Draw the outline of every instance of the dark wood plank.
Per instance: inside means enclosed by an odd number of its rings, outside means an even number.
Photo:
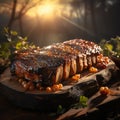
[[[120,105],[120,70],[118,70],[118,71],[114,77],[111,79],[115,81],[111,84],[109,84],[109,87],[111,91],[111,93],[106,96],[107,95],[101,95],[99,91],[95,94],[89,98],[88,102],[88,106],[85,108],[76,109],[72,109],[68,110],[68,111],[57,118],[57,120],[66,120],[73,119],[71,120],[81,119],[79,118],[83,119],[87,119],[87,116],[90,120],[95,119],[103,118],[106,117],[102,114],[106,114],[110,112],[114,113],[119,111]]]

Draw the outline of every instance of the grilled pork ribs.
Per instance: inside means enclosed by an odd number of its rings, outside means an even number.
[[[81,73],[84,70],[90,67],[90,66],[94,66],[97,62],[97,56],[101,54],[102,49],[98,45],[93,42],[88,41],[80,39],[74,39],[72,40],[66,41],[62,43],[58,43],[41,48],[40,49],[36,48],[37,49],[31,49],[23,51],[18,51],[13,60],[11,66],[11,72],[20,78],[23,78],[29,81],[41,83],[44,86],[51,86],[54,84],[59,83],[64,80],[65,80],[74,75],[77,73]]]

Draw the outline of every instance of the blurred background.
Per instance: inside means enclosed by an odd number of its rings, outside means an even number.
[[[108,39],[112,37],[120,36],[120,0],[0,0],[0,42],[4,42],[6,39],[2,35],[2,31],[4,27],[8,27],[13,30],[17,31],[22,37],[27,36],[29,41],[34,43],[35,44],[40,46],[40,47],[52,44],[53,43],[59,42],[63,42],[63,41],[76,38],[80,38],[93,41],[98,42],[103,38]]]

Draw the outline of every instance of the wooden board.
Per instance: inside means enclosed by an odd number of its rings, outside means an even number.
[[[42,92],[37,90],[33,91],[25,91],[23,88],[17,81],[9,79],[11,78],[11,74],[9,68],[5,70],[5,72],[1,75],[0,80],[0,89],[1,93],[7,97],[12,103],[23,108],[30,109],[45,111],[53,110],[54,111],[59,106],[57,105],[62,105],[63,107],[67,107],[76,102],[77,102],[80,95],[90,96],[96,92],[100,86],[106,84],[110,79],[112,75],[113,71],[116,71],[116,67],[114,63],[112,62],[111,62],[106,69],[101,70],[98,72],[93,74],[84,72],[83,75],[84,76],[77,81],[79,82],[73,83],[68,82],[70,81],[65,81],[68,83],[63,83],[66,85],[59,91],[50,93],[46,93],[45,91]],[[52,107],[50,110],[49,107],[52,106]],[[84,75],[85,74],[85,77]]]
[[[119,109],[120,105],[120,90],[115,88],[119,87],[115,85],[113,88],[112,86],[109,88],[112,92],[112,94],[108,94],[107,96],[103,95],[101,95],[99,91],[95,94],[89,98],[87,105],[87,107],[85,108],[74,109],[74,108],[69,109],[69,110],[57,118],[56,120],[66,120],[70,119],[74,120],[79,119],[87,119],[87,118],[91,120],[100,119],[106,119],[104,118],[108,112],[109,114],[110,112],[115,114]],[[115,82],[120,85],[120,81]]]

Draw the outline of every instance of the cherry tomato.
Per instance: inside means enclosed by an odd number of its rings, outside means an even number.
[[[108,95],[110,93],[110,89],[107,87],[100,87],[100,90],[99,90],[102,95]]]
[[[98,72],[98,69],[94,67],[90,67],[89,70],[91,73],[95,73]]]
[[[46,92],[52,92],[52,91],[51,87],[46,87]]]

